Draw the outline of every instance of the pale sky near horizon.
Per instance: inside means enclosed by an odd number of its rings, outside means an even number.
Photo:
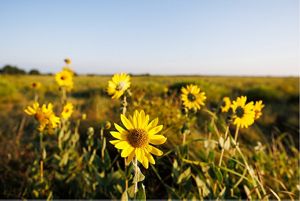
[[[278,76],[299,75],[299,0],[150,0],[103,1],[89,0],[84,1],[74,0],[55,0],[49,1],[27,0],[0,0],[0,67],[6,64],[16,65],[27,70],[35,68],[45,72],[57,72],[62,68],[64,57],[70,57],[73,62],[72,66],[75,71],[81,73],[90,73],[109,74],[118,72],[164,74],[234,75],[271,75]]]

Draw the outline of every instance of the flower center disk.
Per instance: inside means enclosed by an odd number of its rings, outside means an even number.
[[[127,137],[127,139],[130,144],[131,145],[136,148],[142,147],[146,145],[148,142],[148,135],[146,131],[142,129],[131,129],[133,130],[129,130]]]
[[[190,93],[188,95],[188,99],[193,102],[194,101],[196,100],[196,96],[194,94]]]
[[[240,118],[242,118],[244,114],[244,109],[240,106],[239,105],[236,109],[236,115]]]
[[[124,87],[125,86],[125,82],[119,82],[116,88],[117,91],[121,91]]]

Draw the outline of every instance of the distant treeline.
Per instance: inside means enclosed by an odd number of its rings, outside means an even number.
[[[32,69],[27,72],[24,70],[17,67],[17,66],[6,65],[0,69],[0,74],[6,74],[23,75],[27,75],[25,74],[34,75],[40,75],[41,73],[36,69]]]
[[[40,71],[36,69],[32,69],[27,72],[27,71],[16,66],[8,65],[6,65],[1,68],[0,69],[0,74],[18,75],[53,75],[53,73],[46,73],[44,74],[40,72]],[[85,75],[91,77],[96,76],[111,76],[111,74],[103,75],[105,74],[96,74],[90,73]],[[140,74],[132,74],[130,73],[131,76],[137,76],[135,77],[142,76],[152,76],[148,73]],[[76,72],[75,71],[75,76],[79,75]]]

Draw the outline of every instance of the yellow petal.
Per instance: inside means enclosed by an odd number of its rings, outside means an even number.
[[[121,133],[126,132],[122,127],[115,123],[114,124],[116,129]]]
[[[121,141],[116,144],[115,145],[116,148],[119,149],[125,149],[129,146],[130,146],[128,142],[126,141]]]
[[[141,125],[139,125],[141,129],[144,129],[145,125],[145,117],[146,119],[144,110],[141,110],[140,113],[139,124]]]
[[[139,128],[138,117],[139,119],[139,114],[137,110],[135,110],[133,117],[133,124],[134,128]]]
[[[133,159],[135,155],[136,151],[135,153],[135,148],[129,155],[126,159],[125,162],[126,165],[130,165],[129,164]]]
[[[131,146],[126,147],[128,148],[123,149],[121,153],[121,157],[123,157],[124,158],[129,156],[134,150],[135,149]]]
[[[113,140],[109,141],[109,142],[114,145],[118,143],[119,142],[121,141],[119,140]]]
[[[126,129],[130,130],[128,129],[133,129],[133,125],[132,124],[129,120],[130,119],[127,119],[125,115],[121,114],[121,120],[123,124],[126,128]]]
[[[149,141],[151,144],[158,145],[162,144],[166,142],[167,138],[161,135],[152,135],[151,137],[150,135],[150,139]]]
[[[148,131],[149,135],[153,135],[159,132],[163,129],[163,125],[158,125],[160,126],[157,126]]]
[[[148,145],[147,148],[148,151],[153,154],[157,156],[159,156],[163,155],[163,152],[160,150],[154,147],[155,146]]]
[[[125,140],[126,139],[126,135],[124,134],[119,133],[121,132],[112,131],[110,132],[113,137],[118,139],[121,140]]]
[[[142,164],[147,170],[149,166],[149,163],[148,158],[147,158],[145,153],[143,149],[141,149],[143,160]]]
[[[141,163],[143,163],[143,159],[144,159],[142,148],[136,148],[135,151],[136,156],[138,161]]]
[[[147,132],[148,131],[155,127],[158,123],[158,118],[156,118],[150,122],[146,128]]]
[[[155,161],[152,155],[146,150],[144,150],[147,158],[148,158],[148,160],[151,164],[155,164]]]

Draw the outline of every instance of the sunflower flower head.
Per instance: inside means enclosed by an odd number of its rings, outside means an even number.
[[[251,102],[246,104],[247,98],[246,96],[240,96],[242,97],[238,97],[235,101],[233,101],[231,106],[233,114],[232,116],[233,120],[233,124],[239,126],[237,127],[246,128],[248,127],[254,123],[254,120],[255,114],[253,110],[254,106],[253,102]]]
[[[69,119],[73,112],[73,104],[69,102],[69,103],[66,104],[63,108],[63,110],[61,114],[61,117],[66,120]]]
[[[201,92],[199,87],[196,85],[191,84],[187,86],[182,88],[181,91],[181,99],[185,108],[190,109],[198,110],[203,106],[205,105],[204,101],[206,100],[205,92]]]
[[[64,62],[68,65],[70,65],[72,62],[70,58],[66,58],[65,60],[64,58]]]
[[[122,127],[115,123],[115,127],[117,131],[111,131],[111,134],[116,140],[109,141],[118,149],[121,149],[121,157],[126,158],[126,164],[128,164],[132,161],[134,157],[147,169],[150,163],[155,165],[155,161],[152,155],[160,156],[164,153],[152,145],[160,145],[166,142],[167,138],[162,135],[158,134],[162,129],[164,125],[158,125],[158,117],[150,122],[150,118],[149,115],[145,115],[145,113],[143,110],[139,111],[135,110],[134,115],[128,118],[124,115],[121,115],[121,120],[124,127]]]
[[[221,109],[222,112],[228,112],[231,106],[231,101],[229,97],[224,97],[222,102]]]
[[[41,87],[41,83],[39,82],[32,82],[30,86],[32,89],[36,90],[40,88]]]
[[[108,94],[112,96],[112,99],[119,99],[125,92],[130,86],[130,76],[125,73],[119,73],[121,74],[116,74],[111,78],[113,79],[108,82],[108,86],[107,90]]]
[[[255,114],[255,120],[259,119],[262,114],[262,110],[264,107],[264,105],[262,101],[260,100],[261,101],[257,101],[255,102],[253,110]]]
[[[52,133],[53,129],[57,128],[60,122],[60,121],[59,117],[56,116],[53,111],[53,106],[50,102],[48,105],[43,104],[40,108],[40,106],[38,102],[34,102],[32,106],[28,106],[24,111],[27,115],[34,116],[35,119],[39,122],[39,126],[38,129],[40,132],[44,131],[47,126],[49,133]]]
[[[63,87],[67,89],[67,90],[71,90],[73,87],[73,72],[69,71],[71,70],[64,69],[63,70],[55,75],[55,79],[57,83],[60,87]]]

